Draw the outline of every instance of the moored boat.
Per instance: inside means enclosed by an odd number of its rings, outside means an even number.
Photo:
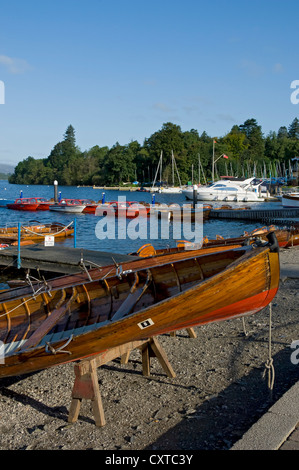
[[[116,217],[124,217],[130,219],[135,218],[139,216],[145,216],[149,215],[151,208],[150,204],[146,205],[135,201],[111,201],[102,204],[98,204],[95,214],[99,216],[106,216],[113,215]]]
[[[101,202],[96,203],[94,200],[88,199],[79,199],[79,202],[83,205],[85,205],[85,207],[83,210],[84,213],[95,213],[96,209],[100,203]]]
[[[55,204],[54,200],[48,200],[44,198],[45,199],[41,200],[37,209],[38,210],[49,210],[50,206],[53,206],[51,205]]]
[[[285,208],[299,208],[299,192],[293,192],[295,193],[285,194],[282,197],[282,206]]]
[[[59,203],[55,203],[49,207],[50,212],[51,211],[61,212],[78,213],[82,213],[86,206],[85,204],[81,204],[80,200],[76,199],[62,199]]]
[[[279,285],[279,256],[275,235],[271,234],[267,246],[257,247],[249,246],[207,254],[202,251],[184,252],[129,261],[121,266],[110,265],[94,271],[92,280],[81,281],[87,274],[58,278],[47,283],[28,295],[22,287],[0,293],[0,339],[3,343],[3,360],[0,366],[0,377],[25,374],[63,363],[85,358],[131,341],[135,341],[180,329],[257,313],[268,305],[276,295]]]
[[[203,248],[219,246],[227,246],[239,244],[243,245],[245,243],[249,244],[252,243],[257,243],[258,239],[259,240],[266,242],[268,234],[272,232],[275,233],[279,247],[282,248],[287,248],[293,246],[299,245],[299,224],[298,224],[288,228],[281,228],[274,226],[268,226],[257,228],[250,232],[246,232],[238,237],[225,238],[220,235],[216,235],[216,239],[210,239],[207,237],[203,238],[202,246]],[[177,245],[183,247],[191,243],[187,241],[180,241]]]
[[[152,205],[150,210],[151,214],[157,215],[158,217],[165,216],[170,220],[174,221],[179,220],[182,222],[190,220],[192,223],[196,221],[200,221],[200,217],[204,221],[208,219],[213,206],[206,205],[199,207],[193,208],[191,204],[181,206],[177,205],[156,204]]]
[[[30,240],[36,242],[43,242],[45,236],[53,236],[57,239],[72,236],[74,233],[74,229],[70,226],[65,226],[58,222],[53,223],[33,225],[21,226],[20,231],[20,238],[21,242],[29,241]],[[4,243],[13,244],[18,241],[18,227],[2,227],[0,230],[0,243]]]
[[[220,201],[243,202],[263,202],[266,200],[270,199],[268,194],[263,189],[263,181],[258,181],[254,178],[249,178],[245,180],[220,180],[215,182],[209,186],[198,186],[197,190],[197,199],[203,201]],[[194,196],[194,188],[182,190],[185,197],[192,200]]]
[[[12,204],[10,203],[6,205],[8,209],[24,211],[36,211],[41,203],[43,198],[39,198],[36,197],[32,198],[19,198],[15,200]]]
[[[7,208],[7,204],[13,204],[15,201],[15,199],[7,199],[1,198],[0,201],[0,209],[1,207],[3,208]]]

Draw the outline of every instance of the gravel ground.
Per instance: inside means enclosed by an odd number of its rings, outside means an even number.
[[[178,332],[176,338],[165,335],[158,337],[176,374],[176,378],[168,378],[156,358],[151,361],[151,377],[143,377],[140,351],[132,351],[128,364],[122,365],[118,359],[98,369],[98,376],[107,425],[96,428],[90,402],[83,400],[78,421],[72,425],[67,422],[74,376],[74,364],[67,364],[27,376],[0,380],[0,450],[145,450],[154,451],[177,450],[228,450],[267,410],[286,391],[298,380],[299,367],[291,363],[291,342],[299,339],[298,316],[299,285],[297,280],[282,274],[280,290],[272,305],[272,334],[271,351],[275,373],[274,390],[270,391],[268,387],[268,373],[265,366],[269,357],[269,308],[254,316],[246,318],[245,323],[240,319],[195,328],[197,338],[190,338],[185,330]],[[281,251],[281,264],[283,268],[299,263],[299,247]]]

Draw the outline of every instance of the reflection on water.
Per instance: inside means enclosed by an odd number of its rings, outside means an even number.
[[[146,240],[132,240],[128,238],[124,240],[114,239],[98,240],[95,234],[95,228],[99,218],[92,214],[70,214],[54,213],[50,211],[22,212],[0,208],[0,227],[15,226],[20,222],[25,225],[34,221],[45,223],[58,221],[67,226],[76,216],[77,238],[77,247],[81,248],[122,253],[128,253],[136,251],[142,245],[150,242],[157,248],[168,246],[175,246],[175,242],[172,238],[171,233],[172,224],[170,224],[170,239]],[[152,203],[152,194],[144,192],[105,190],[88,187],[59,187],[63,198],[82,198],[92,199],[97,202],[102,200],[102,195],[104,191],[106,201],[117,200],[119,196],[125,197],[129,201],[134,201]],[[219,235],[226,237],[240,236],[245,231],[250,231],[261,225],[259,222],[255,223],[248,221],[231,221],[210,219],[203,224],[203,235],[211,239]],[[23,197],[41,197],[52,198],[54,194],[54,186],[41,186],[11,185],[6,181],[0,181],[0,198],[14,199],[19,197],[22,190]],[[182,194],[156,194],[155,198],[156,202],[167,204],[175,203],[180,205],[189,203]],[[280,208],[282,203],[230,203],[231,207],[272,208]],[[67,239],[62,242],[67,246],[73,246],[73,239]],[[215,207],[220,207],[223,203],[210,203]],[[149,238],[149,226],[147,232]],[[185,236],[182,231],[182,239]],[[131,222],[127,220],[127,225]]]

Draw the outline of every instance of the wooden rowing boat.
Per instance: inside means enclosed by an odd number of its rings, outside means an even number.
[[[21,240],[22,244],[29,241],[36,242],[44,242],[44,236],[49,235],[53,236],[57,239],[63,239],[70,236],[73,236],[74,232],[74,228],[70,227],[66,227],[62,224],[58,222],[53,223],[23,226],[22,226],[20,230],[21,234]],[[18,227],[2,227],[0,230],[0,243],[13,244],[17,243],[18,237]]]
[[[211,240],[205,239],[203,245],[206,246],[210,246],[216,243],[219,244],[223,243],[226,244],[236,243],[242,239],[254,242],[257,238],[265,241],[267,240],[267,236],[270,232],[274,232],[278,241],[279,247],[284,248],[295,246],[299,244],[299,225],[295,223],[295,225],[289,228],[280,228],[272,225],[268,227],[267,226],[258,228],[250,232],[245,232],[241,237],[225,239],[220,236],[215,240]]]
[[[280,248],[288,248],[294,246],[299,245],[299,226],[298,224],[288,228],[279,228],[274,226],[257,228],[251,232],[246,232],[238,237],[225,238],[219,235],[217,235],[215,239],[209,239],[208,237],[204,237],[202,243],[202,248],[206,248],[230,246],[241,246],[245,244],[250,244],[255,243],[259,240],[266,242],[268,234],[272,232],[275,233]],[[146,253],[151,253],[151,256],[161,254],[169,249],[156,250],[150,245],[144,245],[136,254],[139,256],[150,256]],[[189,245],[189,249],[191,249],[193,244],[188,241],[182,240],[177,242],[177,247],[170,250],[175,251],[179,248],[183,249]]]
[[[0,377],[24,374],[67,362],[85,358],[131,341],[137,341],[175,330],[256,313],[266,307],[276,295],[279,285],[279,253],[275,235],[270,234],[268,246],[256,247],[250,246],[204,254],[202,250],[138,259],[119,266],[110,266],[94,270],[92,280],[81,281],[91,276],[87,273],[59,278],[24,296],[24,288],[13,289],[0,293],[0,339],[3,343],[2,353],[3,359],[0,365]]]

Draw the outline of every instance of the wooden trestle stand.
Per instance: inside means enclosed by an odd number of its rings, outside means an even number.
[[[91,400],[96,425],[101,427],[106,424],[97,375],[97,368],[119,357],[121,358],[121,364],[128,363],[130,352],[137,348],[141,349],[142,357],[142,367],[144,376],[150,376],[150,357],[156,357],[169,378],[173,378],[176,376],[174,371],[168,360],[165,352],[155,336],[146,340],[131,342],[115,348],[110,349],[100,354],[96,355],[91,358],[82,360],[74,365],[75,379],[72,394],[72,399],[68,419],[69,424],[77,421],[80,409],[82,399]]]

